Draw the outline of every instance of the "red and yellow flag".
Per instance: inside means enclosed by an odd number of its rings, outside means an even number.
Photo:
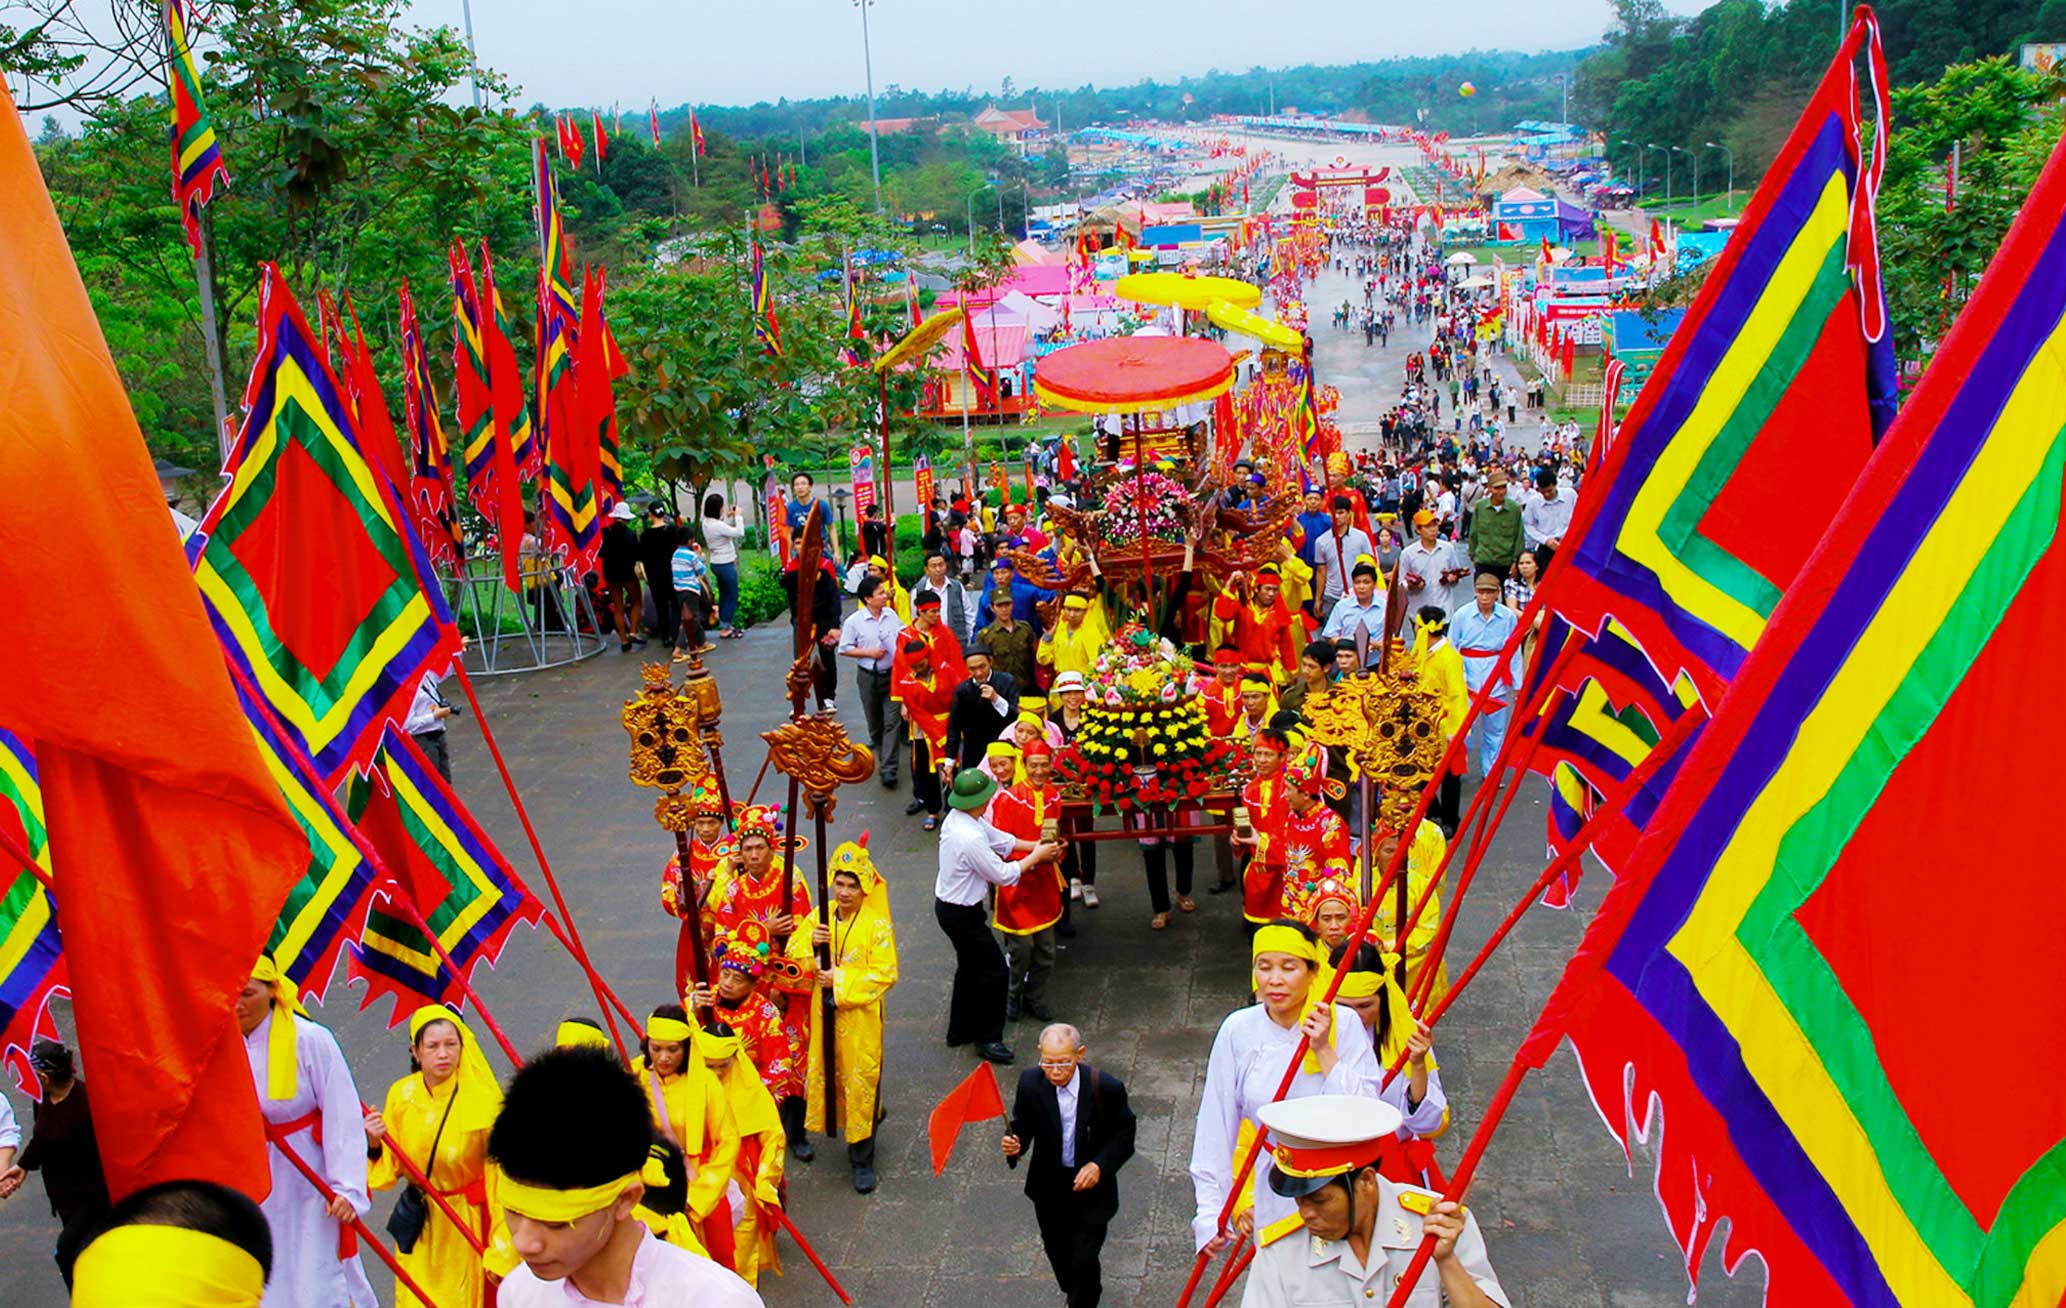
[[[195,589],[149,456],[9,92],[0,88],[0,334],[9,373],[9,401],[0,411],[0,485],[34,488],[42,502],[65,505],[70,529],[60,541],[37,513],[0,514],[0,602],[10,614],[37,614],[65,638],[7,640],[0,655],[0,723],[34,741],[55,886],[68,953],[80,1055],[94,1076],[94,1123],[109,1187],[116,1198],[163,1179],[213,1179],[261,1198],[271,1186],[256,1092],[231,1006],[306,860],[306,843],[264,770]],[[92,586],[51,586],[57,571],[96,578]]]
[[[199,209],[212,199],[215,187],[229,179],[211,120],[203,104],[199,74],[192,55],[185,0],[166,0],[169,57],[167,72],[171,125],[170,133],[174,196],[188,243],[198,253],[200,240]]]

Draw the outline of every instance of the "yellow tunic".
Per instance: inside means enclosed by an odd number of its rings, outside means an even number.
[[[651,1072],[643,1056],[633,1058],[632,1070],[648,1100],[656,1123],[681,1149],[690,1172],[683,1206],[692,1221],[702,1222],[722,1203],[740,1148],[739,1132],[721,1084],[698,1057],[691,1055],[682,1072],[663,1077]]]
[[[1436,887],[1408,935],[1406,957],[1409,985],[1415,984],[1429,948],[1438,931],[1442,912],[1440,881],[1435,877],[1448,847],[1439,824],[1423,818],[1409,847],[1406,873],[1409,915],[1432,881]],[[1392,949],[1397,933],[1396,884],[1380,897],[1372,932],[1382,948]],[[1447,989],[1446,966],[1438,972],[1433,998],[1439,998]]]
[[[421,1073],[412,1073],[391,1085],[381,1114],[393,1142],[420,1168],[425,1169],[435,1188],[463,1215],[483,1221],[474,1231],[485,1239],[496,1237],[500,1219],[488,1220],[485,1207],[492,1168],[486,1160],[486,1145],[497,1104],[478,1105],[484,1112],[469,1111],[471,1105],[452,1099],[460,1078],[449,1078],[434,1090],[427,1087]],[[423,1232],[412,1252],[399,1254],[399,1262],[441,1308],[480,1308],[484,1301],[483,1262],[435,1202],[430,1202]],[[384,1191],[408,1180],[390,1148],[383,1146],[380,1157],[369,1164],[369,1184]],[[396,1285],[396,1308],[416,1308],[421,1302],[403,1286]],[[450,1105],[451,1115],[440,1137],[439,1124]],[[435,1161],[429,1159],[434,1138],[438,1141]]]
[[[841,1135],[850,1143],[871,1138],[878,1114],[878,1097],[883,1061],[884,997],[900,976],[894,928],[886,913],[871,912],[865,905],[844,921],[835,915],[831,925],[831,957],[835,973],[834,995],[837,1030],[835,1050],[840,1089],[836,1107]],[[812,1021],[813,1052],[809,1064],[806,1125],[810,1131],[826,1132],[822,1021]]]
[[[762,1208],[781,1206],[786,1139],[775,1103],[750,1062],[743,1054],[734,1059],[722,1082],[742,1139],[733,1177],[745,1199],[734,1233],[734,1271],[752,1286],[763,1268],[781,1273],[781,1265],[775,1249],[776,1221],[763,1215]]]
[[[1088,675],[1099,651],[1109,638],[1109,627],[1102,615],[1101,606],[1095,604],[1087,611],[1083,622],[1072,631],[1066,620],[1058,622],[1051,640],[1046,639],[1036,642],[1035,651],[1038,663],[1053,669],[1056,675],[1072,671]]]

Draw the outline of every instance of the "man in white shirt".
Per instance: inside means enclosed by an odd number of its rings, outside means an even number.
[[[1522,522],[1527,548],[1536,553],[1539,578],[1545,575],[1570,523],[1576,497],[1559,485],[1555,471],[1546,466],[1536,476],[1538,493],[1523,506]]]
[[[947,799],[950,811],[941,825],[934,914],[957,954],[946,1039],[950,1048],[973,1043],[980,1057],[992,1062],[1010,1064],[1015,1054],[1002,1042],[1010,970],[991,930],[984,902],[991,886],[1014,886],[1023,872],[1059,855],[1060,845],[1018,840],[979,817],[999,789],[996,780],[978,768],[965,768],[954,776]]]
[[[858,592],[862,605],[844,619],[837,648],[838,655],[856,660],[857,687],[881,784],[886,789],[896,789],[903,741],[902,715],[888,710],[894,652],[904,623],[888,606],[889,588],[883,579],[870,575],[860,581]]]
[[[512,1246],[522,1262],[503,1279],[497,1295],[498,1308],[585,1308],[589,1305],[635,1305],[639,1308],[761,1308],[762,1300],[744,1280],[704,1256],[656,1239],[633,1211],[646,1190],[642,1175],[654,1134],[644,1093],[607,1047],[559,1047],[538,1054],[515,1073],[488,1139],[488,1154],[502,1172],[499,1190]]]
[[[1352,569],[1352,593],[1336,604],[1320,634],[1325,639],[1356,641],[1359,627],[1367,631],[1367,663],[1374,667],[1383,654],[1386,600],[1376,590],[1378,573],[1374,563],[1366,559],[1357,562]]]
[[[958,644],[965,645],[970,642],[972,631],[972,615],[965,588],[958,579],[950,579],[946,553],[936,551],[926,555],[923,573],[912,588],[913,603],[918,593],[929,591],[941,596],[940,620],[952,632]],[[908,625],[913,619],[912,612],[898,614]]]
[[[432,671],[423,675],[404,721],[404,730],[413,738],[446,782],[452,781],[447,744],[447,720],[460,711],[446,700],[438,688],[444,674]]]
[[[1351,573],[1357,559],[1366,554],[1374,555],[1375,550],[1368,534],[1354,524],[1353,501],[1344,495],[1335,495],[1330,502],[1332,523],[1330,531],[1321,537],[1314,549],[1314,566],[1319,574],[1318,603],[1319,615],[1324,619],[1328,607],[1351,591]]]
[[[1467,557],[1452,541],[1442,539],[1439,534],[1439,520],[1435,511],[1423,508],[1412,519],[1419,538],[1402,550],[1398,570],[1408,601],[1402,612],[1398,634],[1411,635],[1412,615],[1424,606],[1435,605],[1450,613],[1467,601],[1469,593],[1462,583],[1474,570]]]

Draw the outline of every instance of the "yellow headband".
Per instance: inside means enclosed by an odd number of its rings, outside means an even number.
[[[297,988],[291,978],[283,974],[270,956],[262,955],[252,967],[251,979],[272,985],[274,992],[272,1004],[273,1020],[268,1036],[268,1052],[266,1097],[274,1101],[294,1099],[298,1093],[298,1067],[297,1034],[293,1017],[299,1006]]]
[[[694,1030],[686,1021],[655,1014],[649,1017],[646,1032],[647,1039],[686,1044],[693,1040]]]
[[[1259,928],[1252,940],[1251,951],[1252,960],[1264,953],[1285,953],[1317,966],[1323,961],[1318,944],[1290,926],[1270,924]]]
[[[1382,987],[1383,979],[1378,973],[1363,971],[1352,971],[1345,974],[1336,993],[1337,999],[1362,999],[1376,996]]]
[[[715,1035],[708,1032],[701,1032],[696,1037],[698,1048],[706,1060],[720,1061],[736,1057],[740,1052],[742,1045],[741,1038],[735,1033],[727,1035]]]
[[[626,1190],[642,1182],[641,1172],[634,1171],[602,1184],[580,1189],[556,1189],[532,1186],[506,1174],[501,1177],[499,1192],[502,1203],[507,1210],[536,1221],[552,1223],[571,1222],[613,1204]]]
[[[571,1047],[592,1046],[608,1048],[609,1042],[605,1034],[593,1025],[582,1021],[568,1020],[560,1023],[556,1029],[554,1042],[556,1047]]]
[[[93,1241],[76,1260],[71,1304],[87,1308],[257,1308],[263,1293],[265,1276],[259,1261],[245,1250],[217,1236],[181,1227],[158,1225],[117,1226]]]

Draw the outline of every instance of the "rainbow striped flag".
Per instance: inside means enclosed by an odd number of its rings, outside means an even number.
[[[48,1000],[66,986],[54,902],[40,879],[26,869],[11,869],[0,902],[0,1065],[12,1070],[19,1084],[34,1091],[40,1084],[26,1057],[34,1039],[58,1037],[48,1015]],[[21,737],[0,728],[0,823],[47,876],[51,867],[41,790],[33,751]]]
[[[565,236],[560,216],[557,184],[543,139],[534,141],[534,168],[542,259],[538,300],[536,365],[534,387],[539,442],[544,458],[545,546],[580,574],[595,567],[602,528],[596,483],[598,432],[585,418],[576,391],[574,357],[577,346],[579,305],[574,296]]]
[[[353,777],[346,801],[352,820],[398,884],[376,897],[350,964],[350,976],[368,983],[362,1008],[389,994],[396,998],[390,1026],[427,1002],[465,1005],[460,979],[447,970],[415,922],[387,907],[395,893],[408,896],[454,961],[468,976],[480,962],[492,967],[515,924],[535,924],[543,909],[410,736],[391,729],[371,775]]]
[[[245,396],[246,418],[228,462],[229,483],[210,508],[201,527],[207,538],[193,564],[196,583],[235,672],[251,683],[328,785],[372,759],[385,723],[403,718],[426,670],[446,667],[459,652],[458,636],[428,556],[413,532],[398,491],[361,451],[340,387],[276,267],[267,264],[262,274],[258,350]]]
[[[1740,670],[1590,929],[1520,1057],[1538,1067],[1567,1033],[1610,1130],[1659,1130],[1658,1189],[1691,1275],[1720,1221],[1730,1223],[1725,1267],[1759,1254],[1771,1304],[2001,1308],[2058,1303],[2066,1292],[2066,981],[2057,937],[2066,895],[2044,817],[2055,803],[2051,692],[2066,631],[2066,148],[2055,151],[1984,279]]]
[[[499,420],[507,432],[512,461],[519,477],[536,478],[542,470],[543,456],[526,399],[506,308],[494,278],[491,254],[485,238],[481,246],[477,285],[481,304],[493,310],[491,316],[481,322],[481,340],[487,367],[485,374]]]
[[[606,271],[599,267],[588,270],[588,279],[593,280],[594,311],[600,343],[600,368],[590,368],[577,362],[582,405],[598,426],[598,510],[604,513],[623,497],[623,480],[619,447],[619,427],[612,383],[630,373],[630,367],[608,322],[604,303],[607,293]],[[583,313],[585,333],[588,309],[588,287],[584,287]]]
[[[754,339],[767,353],[778,356],[783,353],[780,330],[767,277],[764,250],[756,240],[751,244],[749,285]]]
[[[286,898],[265,949],[305,995],[321,1000],[343,948],[358,937],[377,878],[330,792],[318,779],[313,764],[236,667],[232,656],[232,678],[265,767],[308,839],[309,859],[303,874]]]
[[[405,277],[400,290],[399,312],[405,420],[410,434],[410,505],[418,535],[436,565],[456,570],[462,561],[463,546],[454,516],[456,507],[450,452],[439,414],[439,402],[410,288]]]
[[[1762,632],[1770,614],[1860,471],[1893,413],[1895,370],[1880,279],[1872,209],[1884,154],[1884,133],[1874,133],[1871,156],[1862,155],[1855,63],[1864,54],[1883,122],[1888,121],[1884,68],[1875,22],[1864,9],[1771,167],[1586,489],[1546,580],[1551,607],[1588,633],[1610,614],[1625,623],[1656,663],[1673,676],[1685,669],[1712,704]]]
[[[190,46],[190,27],[185,0],[165,0],[168,41],[167,85],[170,110],[170,144],[174,196],[188,244],[198,254],[201,240],[200,208],[212,200],[216,185],[228,183],[228,175],[214,129],[203,102],[200,77]]]

